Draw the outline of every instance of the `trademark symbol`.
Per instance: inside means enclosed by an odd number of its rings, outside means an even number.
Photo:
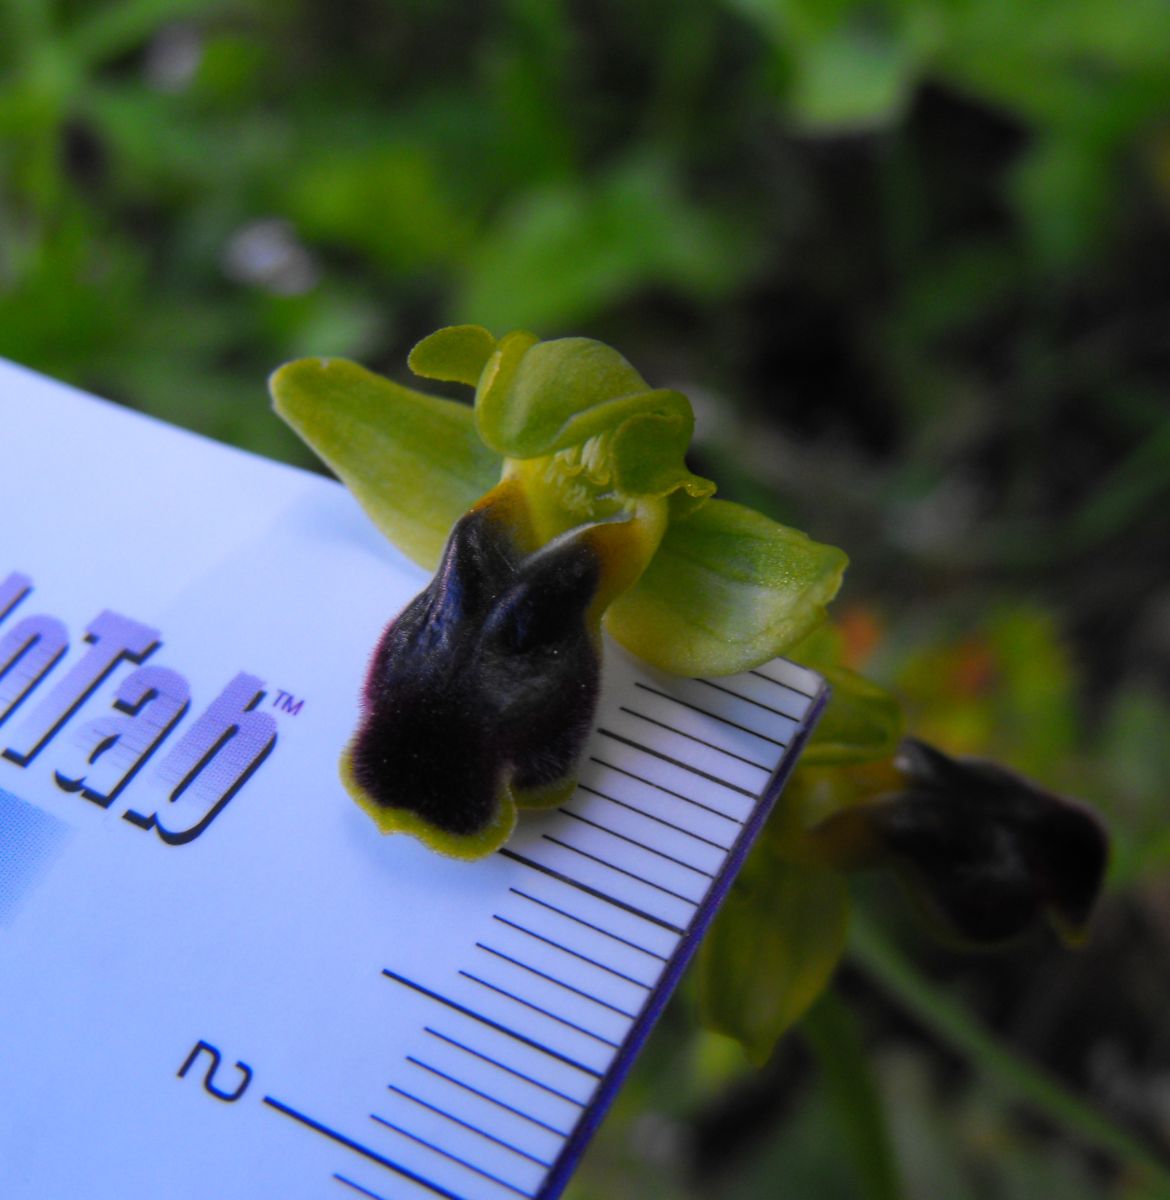
[[[293,694],[279,689],[272,702],[272,706],[284,712],[294,716],[299,715],[304,703],[304,699],[297,699]]]

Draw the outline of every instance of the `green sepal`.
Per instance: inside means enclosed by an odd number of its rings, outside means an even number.
[[[427,395],[402,386],[346,360],[313,358],[292,361],[274,372],[269,384],[276,411],[310,446],[349,488],[380,531],[414,561],[431,570],[438,562],[448,535],[457,519],[501,478],[502,460],[478,439],[470,406]]]
[[[629,650],[662,670],[685,676],[734,674],[771,659],[807,635],[825,617],[825,607],[838,590],[848,559],[840,549],[817,542],[750,509],[731,502],[712,500],[670,524],[655,556],[635,586],[615,601],[605,618],[608,631]]]
[[[519,367],[529,350],[540,342],[539,336],[523,330],[515,330],[501,338],[481,373],[474,400],[476,425],[481,441],[505,457],[530,457],[513,453],[506,438],[499,434],[508,414],[509,399]]]
[[[699,991],[703,1024],[740,1041],[749,1059],[757,1066],[765,1064],[777,1041],[810,1007],[827,985],[843,953],[848,928],[849,896],[845,881],[837,872],[779,861],[763,843],[752,854],[703,943],[699,954]]]
[[[460,325],[443,328],[423,339],[413,347],[408,357],[408,365],[413,373],[422,377],[441,381],[461,383],[476,387],[484,367],[497,347],[497,341],[487,328],[476,325]]]
[[[880,686],[848,669],[815,664],[815,668],[833,688],[831,698],[802,756],[802,765],[843,765],[875,761],[889,758],[896,750],[903,732],[903,715],[899,700]]]

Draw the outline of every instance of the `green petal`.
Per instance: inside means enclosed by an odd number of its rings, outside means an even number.
[[[728,897],[700,951],[699,978],[701,1009],[705,1025],[739,1040],[756,1066],[767,1061],[778,1038],[804,1014],[828,983],[842,955],[847,934],[849,899],[845,882],[837,872],[779,862],[763,846],[752,857]]]
[[[499,480],[503,461],[478,441],[471,407],[413,391],[345,360],[312,358],[294,361],[276,370],[269,383],[276,410],[349,488],[381,532],[406,554],[425,568],[435,567],[452,526],[463,513]]]
[[[632,495],[665,496],[680,490],[687,496],[701,500],[713,494],[716,489],[714,482],[692,474],[685,468],[684,459],[693,431],[693,417],[688,404],[685,411],[637,413],[624,422],[615,433],[612,448],[614,482],[619,491]]]
[[[497,343],[493,335],[485,328],[475,325],[462,325],[443,328],[425,338],[414,346],[408,357],[408,364],[412,372],[422,377],[477,386],[484,367],[495,350]]]
[[[544,458],[595,439],[593,469],[617,490],[626,494],[663,496],[682,488],[693,496],[705,497],[714,491],[714,485],[689,473],[683,461],[693,430],[693,414],[686,396],[668,389],[651,390],[635,369],[614,349],[596,340],[576,337],[537,342],[530,334],[514,333],[503,339],[481,376],[476,402],[476,422],[484,442],[505,456],[518,459]]]
[[[611,606],[605,623],[609,632],[630,651],[669,673],[690,676],[732,674],[767,661],[807,635],[825,617],[824,607],[837,592],[848,560],[840,549],[818,543],[743,506],[712,499],[669,527],[658,551],[637,584]]]
[[[850,764],[880,760],[893,755],[901,736],[903,723],[901,706],[894,696],[869,680],[845,668],[818,665],[814,667],[830,684],[833,690],[830,701],[801,759],[804,765]]]
[[[508,457],[527,458],[548,454],[611,428],[627,416],[647,407],[636,400],[649,391],[646,382],[618,351],[596,340],[576,337],[540,342],[525,334],[510,334],[500,343],[500,367],[486,374],[476,399],[477,420],[483,440]],[[531,340],[521,349],[520,337]]]

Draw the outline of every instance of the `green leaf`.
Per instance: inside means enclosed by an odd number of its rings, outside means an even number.
[[[843,27],[830,35],[809,42],[797,59],[789,102],[797,119],[811,128],[823,130],[861,129],[892,124],[902,113],[919,69],[908,47],[891,35],[872,30]]]
[[[1115,839],[1110,874],[1111,886],[1121,888],[1165,872],[1170,865],[1170,827],[1166,821],[1165,782],[1170,776],[1170,742],[1164,734],[1170,727],[1170,705],[1152,681],[1125,685],[1110,702],[1099,741],[1091,757],[1101,773],[1094,789],[1098,803],[1109,822]]]
[[[652,285],[687,296],[705,298],[725,292],[749,268],[748,241],[741,225],[688,198],[676,168],[650,155],[620,164],[596,177],[541,185],[522,193],[478,239],[468,260],[464,283],[451,310],[474,314],[491,328],[533,327],[565,329],[584,322]]]
[[[894,753],[902,733],[903,722],[901,706],[894,696],[869,680],[845,668],[816,665],[815,669],[832,685],[832,697],[803,754],[802,761],[805,765],[847,764],[874,761],[889,757]]]
[[[1150,1199],[1170,1195],[1170,1176],[1160,1150],[1155,1151],[1104,1111],[1097,1100],[1079,1096],[1047,1069],[1022,1057],[1019,1046],[999,1039],[942,985],[922,974],[877,925],[860,912],[851,929],[851,955],[870,978],[930,1035],[963,1059],[1007,1101],[1028,1105],[1048,1123],[1122,1163],[1135,1181],[1134,1196]],[[1055,1194],[1043,1189],[1016,1194],[1031,1195]]]
[[[299,231],[311,242],[338,245],[366,255],[391,276],[405,275],[456,263],[471,237],[470,215],[450,196],[450,187],[432,146],[384,139],[377,145],[344,146],[298,161],[282,181],[279,210],[295,222]]]
[[[819,543],[748,508],[730,502],[711,500],[685,517],[672,522],[656,555],[636,585],[612,604],[606,619],[608,631],[623,645],[662,670],[687,676],[733,674],[768,660],[807,635],[825,617],[824,607],[838,591],[848,558],[839,549]]]
[[[418,564],[433,570],[455,520],[499,480],[503,461],[478,441],[471,407],[415,392],[345,360],[312,358],[293,361],[276,371],[269,382],[276,410],[350,489],[381,532]]]
[[[699,959],[701,1013],[706,1026],[740,1040],[751,1062],[763,1065],[779,1037],[801,1017],[826,986],[842,955],[847,933],[849,901],[846,883],[837,872],[779,862],[763,845],[751,857],[702,946]]]
[[[1111,205],[1119,174],[1115,156],[1076,129],[1052,134],[1029,149],[1014,171],[1010,191],[1029,234],[1027,244],[1046,269],[1066,269],[1084,260],[1110,234]]]

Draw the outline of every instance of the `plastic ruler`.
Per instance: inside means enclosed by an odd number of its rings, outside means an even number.
[[[686,680],[659,675],[609,644],[597,721],[575,795],[557,812],[525,817],[505,849],[476,865],[442,859],[405,837],[382,838],[336,782],[336,757],[354,723],[361,673],[381,628],[426,579],[386,545],[339,486],[137,417],[10,365],[0,364],[0,1190],[5,1197],[375,1197],[546,1198],[558,1196],[777,797],[825,698],[819,677],[783,660],[733,678]]]

